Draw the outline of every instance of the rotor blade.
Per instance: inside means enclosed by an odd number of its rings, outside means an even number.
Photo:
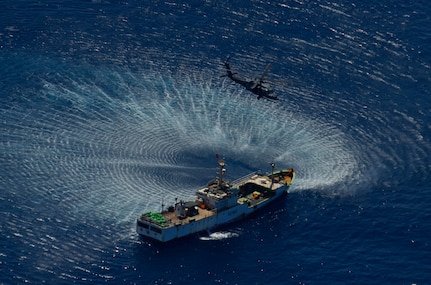
[[[253,89],[257,87],[257,85],[261,83],[261,80],[257,78],[255,78],[254,83],[251,87],[251,89]]]
[[[229,54],[227,58],[224,62],[224,63],[228,63],[229,59],[230,59],[230,55]]]
[[[265,82],[269,82],[281,84],[287,84],[300,85],[300,83],[298,82],[293,81],[283,80],[266,79]]]
[[[267,74],[268,73],[271,66],[271,63],[269,63],[266,67],[260,78],[260,81],[264,80],[263,79]]]
[[[256,78],[252,87],[250,88],[253,89],[257,87],[257,85],[258,85],[262,83],[264,78],[267,74],[268,73],[271,66],[271,63],[269,63],[266,67],[260,78]]]

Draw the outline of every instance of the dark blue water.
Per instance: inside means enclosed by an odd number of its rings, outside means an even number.
[[[0,3],[0,192],[0,284],[299,284],[429,284],[431,277],[431,95],[431,4],[427,1],[256,1],[237,3],[230,1],[40,1],[7,0]],[[135,218],[143,211],[158,211],[163,203],[172,203],[175,198],[192,198],[195,189],[214,177],[216,152],[228,160],[228,177],[236,178],[256,169],[267,169],[271,160],[280,168],[291,167],[297,169],[297,180],[286,198],[253,218],[223,228],[209,236],[196,236],[163,245],[141,240],[135,233]],[[230,54],[232,69],[247,77],[258,76],[270,61],[273,66],[267,78],[296,84],[272,83],[280,102],[260,100],[222,77],[222,62]]]

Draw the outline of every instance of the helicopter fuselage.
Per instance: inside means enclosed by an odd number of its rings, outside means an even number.
[[[226,69],[227,75],[230,79],[239,84],[243,86],[249,91],[257,95],[258,100],[259,99],[263,97],[273,100],[278,100],[278,98],[274,93],[274,91],[270,89],[263,83],[259,81],[259,77],[252,80],[240,77],[235,74],[237,73],[233,73],[230,67],[230,65],[227,60],[224,64]]]

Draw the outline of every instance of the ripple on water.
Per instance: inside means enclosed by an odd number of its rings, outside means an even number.
[[[55,77],[47,78],[40,98],[30,99],[37,102],[30,111],[24,105],[2,110],[5,118],[4,132],[7,144],[3,146],[5,155],[10,157],[8,179],[18,181],[28,187],[28,192],[50,189],[78,209],[118,213],[118,209],[137,209],[132,205],[139,204],[142,208],[151,207],[161,196],[188,195],[194,191],[190,178],[200,165],[190,165],[189,156],[207,157],[209,153],[221,152],[230,159],[243,162],[251,168],[266,168],[266,163],[274,159],[282,167],[295,167],[298,171],[296,190],[327,187],[344,180],[357,168],[359,157],[348,148],[353,144],[340,131],[324,122],[308,119],[285,106],[265,101],[256,101],[254,97],[235,93],[227,87],[223,89],[211,88],[211,82],[197,85],[193,82],[209,82],[202,78],[192,78],[180,79],[153,74],[149,76],[105,70],[87,78],[74,69],[68,78],[61,80]],[[212,162],[202,167],[208,168],[208,174],[211,178]],[[24,171],[17,173],[12,172],[18,164]],[[108,82],[117,81],[120,86],[110,87]],[[145,202],[135,200],[145,196],[149,197]]]

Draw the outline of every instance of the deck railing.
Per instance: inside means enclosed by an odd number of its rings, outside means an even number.
[[[236,184],[240,184],[249,179],[253,176],[259,173],[259,171],[255,171],[255,172],[250,173],[233,181],[231,184],[235,185]]]

